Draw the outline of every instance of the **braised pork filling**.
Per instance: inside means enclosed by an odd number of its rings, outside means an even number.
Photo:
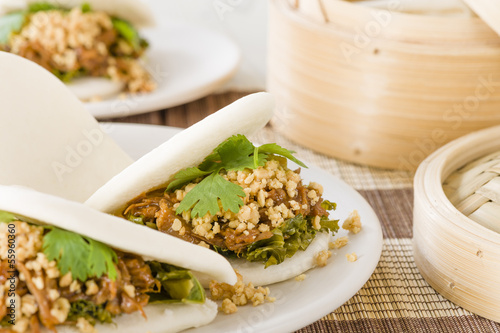
[[[99,11],[94,11],[87,5],[69,10],[45,3],[34,3],[25,11],[21,11],[8,14],[0,19],[9,23],[10,31],[4,36],[0,32],[0,50],[13,53],[33,61],[50,71],[64,81],[68,82],[77,77],[87,76],[94,77],[105,77],[125,84],[125,91],[130,92],[148,92],[155,89],[156,85],[147,71],[141,64],[139,60],[148,46],[147,42],[141,38],[133,26],[128,22]]]
[[[2,325],[0,332],[41,332],[42,326],[56,332],[58,325],[75,325],[83,332],[94,332],[93,327],[97,322],[112,323],[114,317],[139,311],[145,316],[143,309],[149,302],[177,302],[186,301],[198,303],[204,302],[204,290],[189,272],[169,265],[153,262],[146,262],[139,256],[114,250],[103,244],[54,227],[42,227],[13,219],[0,224],[0,321]],[[176,288],[175,297],[171,297],[172,288]]]
[[[316,232],[333,232],[338,229],[337,221],[329,220],[328,210],[334,209],[335,205],[322,198],[323,187],[317,183],[303,184],[299,170],[289,170],[286,158],[273,154],[258,153],[262,160],[256,168],[238,166],[239,171],[221,167],[225,163],[222,157],[217,155],[219,149],[224,151],[224,142],[210,157],[213,161],[205,160],[194,173],[200,172],[209,175],[191,180],[177,188],[156,190],[145,194],[129,203],[121,213],[122,217],[126,218],[134,222],[146,225],[190,242],[212,248],[220,252],[244,257],[252,261],[265,261],[267,266],[280,263],[287,257],[291,257],[298,249],[305,250],[314,237]],[[227,140],[236,149],[237,145],[233,144],[231,140],[247,145],[251,143],[237,135]],[[242,150],[245,158],[253,160],[254,146]],[[231,206],[230,200],[241,199],[241,203],[228,209],[224,205]],[[181,171],[187,174],[193,173],[192,168]],[[215,198],[208,197],[214,193],[219,193]],[[240,189],[240,194],[230,196],[238,191],[235,187]],[[238,156],[231,156],[232,160],[238,159]],[[200,193],[207,190],[212,194]],[[208,173],[211,167],[215,173]],[[209,207],[215,203],[215,210]],[[182,174],[177,179],[186,177]]]

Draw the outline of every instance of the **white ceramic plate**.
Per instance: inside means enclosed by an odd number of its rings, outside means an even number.
[[[120,117],[160,110],[189,102],[207,95],[219,88],[232,77],[238,66],[240,59],[240,53],[238,47],[229,39],[221,34],[198,27],[179,23],[168,23],[159,28],[141,30],[141,34],[149,41],[150,47],[145,58],[147,68],[157,83],[159,88],[150,93],[139,95],[128,95],[123,100],[116,96],[97,102],[85,102],[86,107],[94,117],[101,118]]]
[[[308,169],[302,169],[301,173],[306,182],[315,181],[324,185],[324,197],[337,203],[338,207],[331,217],[342,221],[356,208],[360,214],[363,225],[362,231],[356,235],[349,234],[349,244],[344,248],[334,251],[326,267],[313,269],[306,273],[306,279],[301,282],[293,280],[271,285],[271,296],[276,297],[276,302],[254,307],[250,305],[240,308],[236,314],[228,315],[221,314],[209,325],[186,331],[192,333],[210,333],[249,332],[268,333],[290,332],[311,324],[339,307],[357,293],[370,277],[379,261],[382,249],[382,232],[377,216],[361,195],[340,179],[310,164]],[[135,159],[140,157],[169,138],[181,129],[160,126],[110,123],[103,125],[105,129],[118,144]],[[358,255],[358,260],[353,263],[347,261],[345,254],[353,252]],[[342,228],[338,235],[348,235]]]

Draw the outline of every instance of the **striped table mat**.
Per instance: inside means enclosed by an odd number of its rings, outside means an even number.
[[[274,142],[296,151],[298,156],[341,178],[359,192],[371,205],[379,217],[382,227],[384,238],[382,255],[379,263],[371,278],[360,291],[341,307],[322,319],[298,331],[302,333],[321,332],[474,332],[500,332],[500,324],[475,315],[450,302],[434,291],[419,273],[413,258],[412,247],[412,211],[413,203],[412,174],[407,172],[384,170],[357,165],[341,161],[319,154],[295,144],[273,131],[272,127],[266,127],[253,138],[258,142]]]
[[[383,170],[356,165],[331,158],[295,144],[273,131],[269,125],[252,138],[257,142],[274,142],[296,151],[298,157],[314,164],[342,179],[359,192],[370,203],[381,221],[384,237],[383,252],[379,263],[371,278],[360,291],[341,307],[329,315],[297,332],[302,333],[337,332],[459,332],[481,333],[500,332],[500,324],[475,315],[448,301],[435,292],[420,275],[413,259],[411,239],[412,235],[412,209],[413,205],[412,174],[407,172]],[[248,94],[243,92],[231,92],[220,94],[215,94],[181,106],[147,114],[111,120],[114,121],[187,127],[224,106]]]

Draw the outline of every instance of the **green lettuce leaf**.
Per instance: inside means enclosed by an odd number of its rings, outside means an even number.
[[[42,11],[59,10],[63,10],[63,8],[57,5],[46,2],[35,2],[37,3],[33,3],[29,4],[28,8],[28,12],[30,13],[34,13]]]
[[[9,223],[17,220],[17,218],[11,213],[3,211],[0,211],[0,223]]]
[[[14,12],[0,17],[0,49],[2,45],[7,45],[9,41],[11,34],[20,31],[23,26],[25,22],[26,16],[25,12]]]
[[[150,228],[157,230],[157,225],[153,222],[143,220],[146,218],[143,216],[135,216],[131,214],[130,213],[127,217],[128,220],[137,224],[142,225],[148,226]]]
[[[13,326],[12,321],[13,320],[9,318],[11,317],[5,316],[0,320],[0,328],[11,328]]]
[[[255,242],[250,245],[247,251],[243,256],[245,258],[249,261],[261,261],[265,262],[265,266],[266,268],[270,266],[279,264],[285,260],[287,254],[287,250],[285,247],[285,242],[283,234],[281,229],[277,228],[273,230],[273,235],[271,238]]]
[[[333,202],[327,200],[323,200],[321,204],[321,207],[326,210],[328,211],[331,210],[335,210],[337,206],[337,204]]]
[[[102,323],[112,323],[114,315],[105,309],[106,303],[97,305],[92,302],[84,300],[79,300],[75,302],[72,302],[68,316],[67,321],[74,321],[76,322],[78,318],[82,317],[89,321],[94,326],[97,322]]]
[[[88,3],[84,3],[81,5],[81,9],[82,13],[87,13],[92,11],[92,8],[90,4]]]
[[[119,36],[120,36],[125,40],[132,46],[134,50],[139,51],[142,45],[142,41],[140,36],[138,32],[132,25],[132,24],[127,21],[114,17],[112,19],[112,23]]]
[[[66,83],[70,82],[74,79],[85,75],[86,71],[83,69],[79,69],[65,72],[57,70],[58,69],[52,69],[52,73],[62,81]]]
[[[150,293],[150,298],[149,303],[177,303],[200,304],[205,302],[205,291],[199,282],[190,271],[167,264],[153,261],[148,263],[152,271],[154,277],[160,281],[162,288],[155,293]]]
[[[251,244],[242,256],[250,261],[263,261],[265,264],[265,268],[282,263],[287,258],[291,258],[298,250],[305,251],[315,237],[318,231],[313,228],[311,223],[312,217],[305,217],[298,215],[293,218],[286,220],[280,227],[276,228],[272,231],[273,235],[271,238],[260,240]],[[325,216],[320,219],[321,228],[319,232],[330,232],[335,233],[338,229],[338,220],[329,220]]]
[[[338,224],[339,220],[330,220],[327,218],[323,216],[320,220],[321,229],[319,230],[322,232],[330,231],[331,232],[337,232],[339,228],[339,226]]]

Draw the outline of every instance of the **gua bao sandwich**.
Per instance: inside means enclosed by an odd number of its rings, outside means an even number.
[[[94,210],[84,205],[19,187],[0,186],[0,332],[120,332],[124,333],[151,332],[174,332],[206,324],[213,320],[217,313],[217,304],[205,298],[204,290],[191,271],[198,271],[232,284],[236,282],[236,276],[228,262],[218,254],[203,248]]]
[[[294,157],[292,152],[276,144],[253,145],[246,137],[262,127],[268,122],[272,114],[274,103],[270,95],[265,93],[259,93],[242,98],[177,135],[130,166],[112,179],[95,193],[86,203],[96,209],[120,216],[131,221],[175,236],[191,243],[203,245],[236,260],[231,261],[246,280],[260,286],[284,280],[297,275],[316,265],[314,258],[319,252],[327,250],[331,233],[338,230],[338,221],[330,219],[328,211],[335,209],[335,204],[324,199],[322,186],[316,182],[305,183],[300,177],[300,167],[306,166]],[[295,167],[288,166],[287,160],[296,163]]]
[[[19,0],[0,2],[0,49],[24,57],[37,63],[65,82],[71,83],[70,88],[82,99],[89,99],[93,97],[104,97],[121,91],[132,92],[150,92],[157,86],[140,61],[149,43],[138,34],[138,27],[149,25],[153,21],[152,16],[146,5],[138,0],[108,0],[104,1],[94,0],[47,1]]]

